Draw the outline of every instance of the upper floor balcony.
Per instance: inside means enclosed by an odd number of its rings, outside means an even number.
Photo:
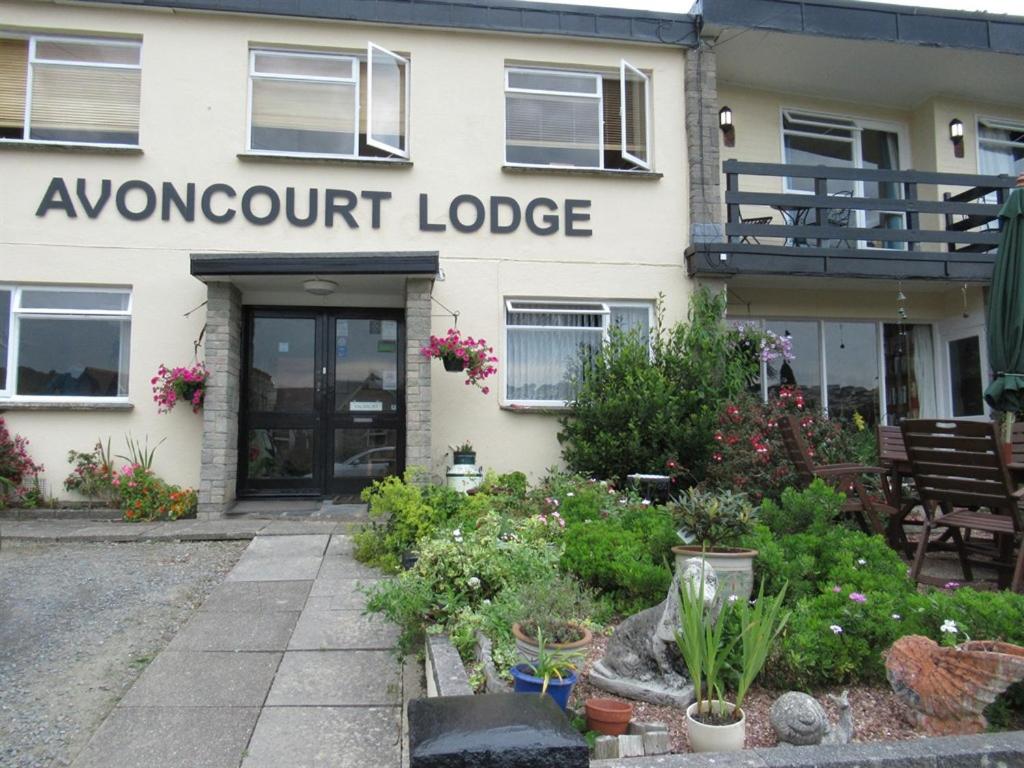
[[[1016,180],[1008,176],[996,176],[747,162],[729,160],[724,162],[726,219],[724,241],[691,244],[686,253],[690,276],[789,275],[852,278],[924,279],[984,282],[990,278],[999,239],[999,209]]]

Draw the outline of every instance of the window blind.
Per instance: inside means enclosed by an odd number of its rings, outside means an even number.
[[[0,128],[23,128],[26,91],[28,58],[28,40],[0,39]]]
[[[508,142],[512,144],[557,148],[584,149],[598,150],[601,122],[600,101],[594,98],[532,94],[509,92],[507,96],[506,130]]]
[[[350,83],[326,83],[290,80],[268,80],[253,77],[252,122],[254,128],[268,128],[335,133],[354,133],[356,86]]]
[[[134,135],[138,133],[141,84],[141,71],[137,69],[105,69],[101,67],[35,63],[33,67],[33,76],[30,138],[39,138],[37,132],[49,135],[52,131],[69,132],[81,131],[121,133]]]

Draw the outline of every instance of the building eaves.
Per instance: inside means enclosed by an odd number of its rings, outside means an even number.
[[[693,16],[686,14],[672,14],[611,8],[502,0],[483,2],[462,2],[458,0],[98,0],[98,4],[193,11],[236,13],[371,23],[392,24],[524,34],[535,34],[582,38],[594,38],[686,47],[694,47],[697,41]],[[72,4],[97,4],[96,0],[64,0]]]
[[[1024,17],[979,12],[951,11],[929,8],[833,0],[702,0],[702,20],[705,27],[712,29],[759,29],[828,37],[836,37],[949,48],[959,48],[1024,55]]]

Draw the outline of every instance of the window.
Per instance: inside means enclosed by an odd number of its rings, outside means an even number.
[[[0,288],[0,393],[8,397],[39,399],[68,398],[125,398],[128,393],[128,368],[130,337],[131,295],[126,290],[43,287]]]
[[[0,140],[137,146],[139,142],[139,114],[141,79],[141,43],[137,41],[50,37],[46,36],[4,37],[0,38]]]
[[[338,54],[273,50],[250,50],[250,102],[248,150],[256,153],[375,158],[409,158],[409,60],[370,42],[365,54]]]
[[[585,350],[596,350],[606,339],[610,328],[620,328],[625,331],[637,330],[642,336],[648,336],[652,323],[652,304],[637,302],[565,302],[518,300],[507,300],[506,305],[506,400],[515,404],[561,406],[573,398],[570,376]]]
[[[622,59],[618,74],[509,67],[505,73],[506,110],[506,164],[571,167],[626,170],[651,169],[649,76]]]
[[[1024,171],[1024,126],[1011,124],[1007,122],[981,118],[978,123],[979,157],[979,172],[988,175],[1006,174],[1014,177]]]

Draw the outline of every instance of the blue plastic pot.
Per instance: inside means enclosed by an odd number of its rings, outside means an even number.
[[[552,677],[548,683],[547,694],[551,696],[562,710],[566,709],[571,692],[578,679],[577,672],[569,672],[560,680],[556,677]],[[514,680],[514,690],[518,693],[540,694],[543,688],[543,678],[528,674],[528,665],[519,664],[511,668],[510,672]]]

